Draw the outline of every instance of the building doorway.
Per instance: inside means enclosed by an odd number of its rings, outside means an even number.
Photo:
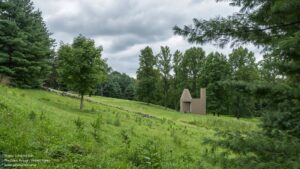
[[[183,108],[182,106],[183,110],[182,108],[183,112],[187,113],[191,112],[190,107],[191,109],[191,102],[183,102],[183,106],[182,104]]]

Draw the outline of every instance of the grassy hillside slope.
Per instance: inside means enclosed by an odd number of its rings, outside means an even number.
[[[239,120],[229,117],[216,117],[209,115],[203,116],[188,114],[183,114],[163,107],[132,101],[100,97],[87,98],[92,102],[85,102],[84,112],[79,110],[79,100],[40,90],[25,90],[0,86],[0,151],[7,155],[31,155],[28,159],[45,159],[49,161],[37,162],[31,162],[39,168],[158,168],[216,168],[213,164],[207,162],[205,158],[205,152],[209,151],[210,147],[202,143],[205,138],[213,138],[216,130],[236,130],[245,131],[258,129],[256,120],[244,119]]]

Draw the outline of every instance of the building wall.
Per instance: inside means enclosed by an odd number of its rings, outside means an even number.
[[[184,89],[184,90],[181,97],[180,102],[180,112],[189,112],[199,114],[206,114],[206,90],[205,88],[201,88],[200,94],[200,98],[192,98],[188,89]]]
[[[191,106],[191,112],[193,113],[200,114],[201,108],[201,99],[192,99]]]
[[[199,113],[202,114],[206,114],[206,88],[201,88],[200,96],[201,98],[200,99],[201,101],[200,102],[201,108]]]

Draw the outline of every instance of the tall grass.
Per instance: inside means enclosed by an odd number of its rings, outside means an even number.
[[[198,116],[194,115],[184,114],[158,106],[148,105],[138,102],[99,97],[93,97],[93,102],[86,102],[84,112],[78,109],[79,100],[75,98],[64,97],[54,93],[40,90],[23,90],[4,86],[0,86],[0,151],[6,154],[31,154],[37,159],[46,159],[51,162],[37,164],[39,168],[177,168],[214,168],[211,163],[207,163],[201,154],[211,147],[202,143],[205,137],[214,137],[215,130],[237,130],[242,131],[257,130],[256,122],[245,120],[238,120],[228,117]]]

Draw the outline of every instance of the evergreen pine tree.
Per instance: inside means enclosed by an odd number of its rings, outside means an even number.
[[[10,77],[11,83],[14,86],[29,88],[39,87],[49,72],[49,61],[51,54],[52,41],[49,37],[49,33],[43,20],[40,11],[34,10],[33,3],[29,0],[1,0],[0,5],[0,74]]]

